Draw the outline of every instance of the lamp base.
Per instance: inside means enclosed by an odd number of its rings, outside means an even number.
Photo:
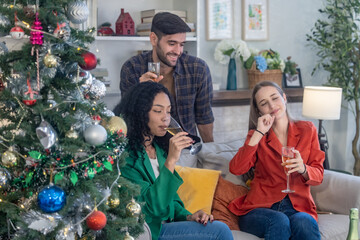
[[[325,133],[323,135],[322,130],[322,121],[324,120],[319,120],[318,136],[320,147],[321,150],[325,152],[325,159],[323,165],[325,170],[330,168],[329,164],[328,155],[328,148],[329,148],[328,144],[327,135],[325,129],[324,130]]]

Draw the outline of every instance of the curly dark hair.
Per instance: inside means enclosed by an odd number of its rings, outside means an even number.
[[[114,112],[117,116],[121,115],[124,119],[127,125],[128,131],[127,133],[128,145],[129,150],[133,152],[137,157],[137,151],[141,151],[144,141],[150,138],[151,134],[148,126],[149,118],[148,114],[152,107],[155,96],[160,93],[164,93],[168,95],[171,102],[170,94],[167,88],[160,84],[151,81],[147,81],[135,85],[123,96],[119,104],[114,108]],[[154,141],[159,143],[160,146],[167,150],[167,146],[165,140],[162,138],[154,136]]]

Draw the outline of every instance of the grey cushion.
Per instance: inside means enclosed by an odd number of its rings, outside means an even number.
[[[208,143],[204,143],[201,151],[197,154],[198,160],[198,167],[201,168],[219,170],[222,172],[222,177],[227,180],[240,185],[246,186],[241,176],[235,176],[229,172],[229,163],[232,158],[237,152],[240,147],[244,145],[245,138],[240,139],[226,143],[216,143],[212,142]]]
[[[196,155],[191,155],[189,150],[187,149],[183,149],[181,153],[179,161],[175,164],[185,167],[189,167],[196,168],[198,160]]]
[[[342,240],[346,239],[349,228],[349,217],[348,215],[336,214],[318,214],[319,222],[319,228],[321,235],[321,239],[324,240]]]

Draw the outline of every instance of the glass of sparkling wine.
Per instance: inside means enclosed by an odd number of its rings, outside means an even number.
[[[181,132],[183,131],[180,125],[175,119],[171,117],[169,126],[166,128],[164,129],[167,131],[172,135],[174,135],[179,132]],[[191,155],[195,155],[201,150],[202,146],[201,142],[197,142],[193,144],[192,144],[190,149],[190,153]],[[191,135],[187,135],[190,137],[194,139],[195,138]]]
[[[284,163],[288,160],[294,158],[294,152],[293,154],[294,147],[285,146],[283,147],[282,148],[282,162]],[[285,190],[282,190],[283,193],[291,193],[295,192],[294,190],[290,189],[290,174],[287,172],[291,169],[285,167],[290,164],[286,164],[285,166],[284,164],[284,170],[287,177],[287,186]]]
[[[160,62],[148,62],[148,71],[153,73],[157,75],[157,77],[156,78],[152,78],[153,81],[157,80],[159,78],[160,74]]]

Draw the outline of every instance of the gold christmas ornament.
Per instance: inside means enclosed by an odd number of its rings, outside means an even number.
[[[51,68],[55,67],[57,64],[58,63],[56,57],[50,53],[47,53],[44,58],[44,60],[43,60],[46,67]]]
[[[111,132],[115,132],[120,131],[125,135],[127,134],[127,126],[124,120],[121,118],[117,116],[112,116],[108,122],[106,123],[105,128]]]
[[[75,239],[84,240],[94,240],[97,238],[95,236],[91,235],[86,235],[80,238],[76,237],[78,236],[76,235]]]
[[[124,239],[125,240],[134,240],[134,239],[127,231],[125,236]]]
[[[65,137],[68,138],[77,139],[79,136],[78,131],[77,133],[74,129],[70,129],[67,133],[66,131]]]
[[[132,199],[131,202],[126,205],[126,211],[129,216],[138,217],[140,215],[141,211],[141,207],[137,202],[136,203],[134,199]]]
[[[3,165],[7,167],[12,167],[16,165],[17,165],[17,159],[18,161],[16,154],[14,152],[7,150],[9,151],[7,151],[3,153],[1,158],[2,162],[2,166]]]
[[[19,199],[18,204],[20,207],[28,211],[31,208],[32,204],[36,202],[38,194],[36,193],[35,195],[34,193],[31,197],[27,198],[23,197]]]
[[[106,204],[111,208],[115,208],[119,206],[120,202],[120,199],[119,198],[112,195],[110,195],[107,200]]]

